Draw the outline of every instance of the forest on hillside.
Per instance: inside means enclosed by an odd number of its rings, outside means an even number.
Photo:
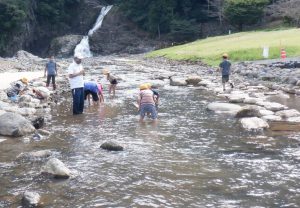
[[[152,35],[153,38],[159,38],[163,37],[176,42],[189,41],[201,37],[199,26],[204,23],[215,22],[219,22],[220,25],[225,24],[230,25],[238,31],[244,30],[246,27],[259,25],[266,18],[272,21],[278,21],[289,26],[300,26],[300,7],[299,0],[183,0],[108,0],[12,0],[0,0],[0,52],[5,49],[6,42],[29,22],[36,22],[40,25],[51,25],[52,29],[58,29],[63,30],[70,27],[74,16],[81,12],[78,8],[81,3],[87,1],[92,1],[103,4],[113,4],[119,7],[126,17],[140,28]]]

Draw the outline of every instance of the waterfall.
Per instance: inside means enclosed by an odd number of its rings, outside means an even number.
[[[94,24],[93,28],[89,30],[88,35],[83,37],[81,41],[76,47],[74,51],[74,54],[77,55],[79,54],[84,57],[91,57],[92,55],[89,44],[89,37],[91,37],[97,29],[98,30],[102,25],[102,23],[104,18],[113,6],[111,5],[102,8],[100,14],[97,19],[95,24]]]

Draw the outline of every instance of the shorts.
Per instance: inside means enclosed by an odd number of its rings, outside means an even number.
[[[157,112],[155,106],[151,104],[143,104],[145,105],[141,105],[140,116],[144,118],[146,113],[150,113],[151,114],[151,118],[153,119],[157,119]]]
[[[116,79],[115,79],[114,79],[109,83],[113,85],[119,84],[118,83]]]
[[[225,83],[229,81],[229,75],[222,75],[222,83]]]
[[[93,101],[95,102],[99,101],[99,99],[98,94],[94,92],[89,90],[85,90],[84,93],[84,99],[86,100],[88,95],[91,94],[92,96]]]

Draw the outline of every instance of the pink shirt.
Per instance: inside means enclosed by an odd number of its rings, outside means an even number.
[[[140,92],[140,103],[141,105],[148,104],[155,105],[154,98],[153,99],[154,94],[153,94],[152,90],[143,90],[141,91]]]

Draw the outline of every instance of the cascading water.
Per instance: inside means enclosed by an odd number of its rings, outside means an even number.
[[[76,47],[74,51],[74,54],[77,55],[79,54],[84,57],[91,57],[92,55],[89,44],[89,37],[93,35],[95,31],[99,29],[102,25],[103,20],[104,18],[113,6],[111,5],[102,8],[100,14],[97,19],[96,22],[91,30],[89,30],[88,35],[83,37],[83,38],[79,44]]]

